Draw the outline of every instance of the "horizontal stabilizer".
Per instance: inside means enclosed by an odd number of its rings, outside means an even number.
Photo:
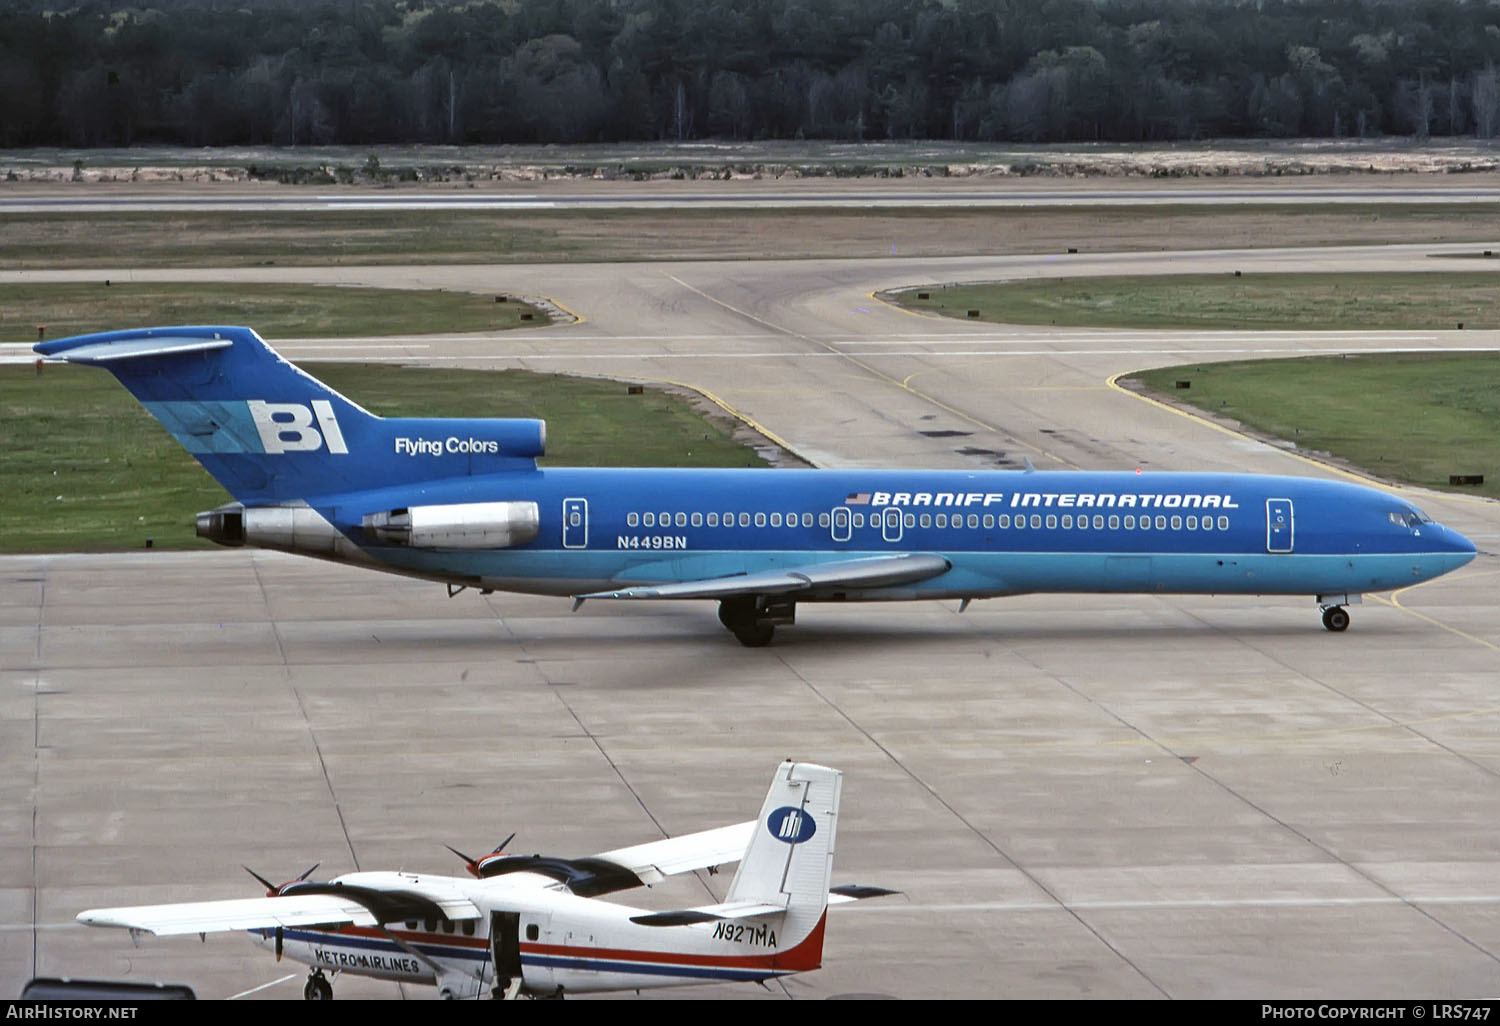
[[[779,594],[841,588],[878,588],[916,582],[940,575],[951,568],[951,562],[940,555],[919,553],[875,556],[808,565],[781,570],[657,585],[644,585],[581,595],[577,598],[658,599],[724,598],[740,595]]]
[[[754,902],[736,902],[690,909],[632,916],[631,921],[640,925],[653,926],[673,926],[774,915],[786,912],[786,905]]]
[[[847,885],[841,885],[830,888],[829,897],[829,904],[845,903],[870,898],[886,896],[903,893],[899,891],[873,886]]]
[[[230,340],[217,337],[164,337],[126,338],[95,342],[83,341],[71,346],[65,344],[74,340],[60,340],[56,343],[35,346],[36,350],[54,358],[80,364],[101,364],[124,360],[177,355],[228,348],[233,344]]]
[[[600,854],[594,858],[614,863],[634,873],[643,884],[654,884],[668,876],[740,861],[757,825],[755,820],[732,825],[628,847]]]

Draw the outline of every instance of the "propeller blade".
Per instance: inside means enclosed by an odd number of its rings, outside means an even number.
[[[262,885],[267,888],[268,896],[273,896],[278,888],[274,885],[247,866],[242,866],[245,870]]]
[[[502,852],[514,838],[516,836],[516,832],[512,832],[508,837],[492,850],[491,854],[497,854]]]
[[[295,879],[299,882],[304,881],[310,876],[312,872],[316,870],[321,863],[318,862],[309,867],[306,871]]]
[[[275,957],[278,962],[282,959],[284,943],[284,936],[283,927],[277,926],[275,932]]]

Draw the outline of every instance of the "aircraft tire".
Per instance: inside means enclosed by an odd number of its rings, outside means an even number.
[[[1324,610],[1322,618],[1324,627],[1329,631],[1336,633],[1346,631],[1350,623],[1350,617],[1347,611],[1341,606],[1331,606]]]
[[[333,996],[331,983],[321,975],[309,977],[304,986],[304,999],[309,1000],[331,1000]]]
[[[720,600],[718,614],[721,623],[727,628],[736,632],[754,623],[755,614],[755,604],[753,598],[737,598]]]
[[[771,642],[774,632],[774,627],[769,625],[750,625],[734,628],[734,634],[744,647],[765,647]]]

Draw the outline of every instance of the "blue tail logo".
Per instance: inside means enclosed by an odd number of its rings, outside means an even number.
[[[292,452],[316,451],[326,443],[328,451],[333,454],[347,454],[348,450],[331,403],[327,400],[313,399],[310,408],[300,403],[273,403],[254,399],[247,402],[249,413],[257,428],[265,454],[277,454]],[[315,415],[319,427],[311,426]]]
[[[545,445],[545,426],[540,420],[521,418],[380,418],[279,357],[252,329],[227,325],[136,329],[63,339],[36,345],[39,355],[107,368],[240,503],[251,505],[306,501],[422,481],[534,470]]]
[[[770,834],[781,842],[791,845],[802,843],[814,836],[817,826],[813,817],[798,807],[783,806],[773,811],[768,817],[766,823]]]

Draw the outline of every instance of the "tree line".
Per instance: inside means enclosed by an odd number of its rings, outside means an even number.
[[[267,145],[414,143],[551,143],[706,139],[937,139],[1026,142],[1186,140],[1209,137],[1494,136],[1500,127],[1500,0],[242,0],[159,0],[150,7],[86,0],[62,11],[41,0],[10,0],[0,12],[0,146]]]

